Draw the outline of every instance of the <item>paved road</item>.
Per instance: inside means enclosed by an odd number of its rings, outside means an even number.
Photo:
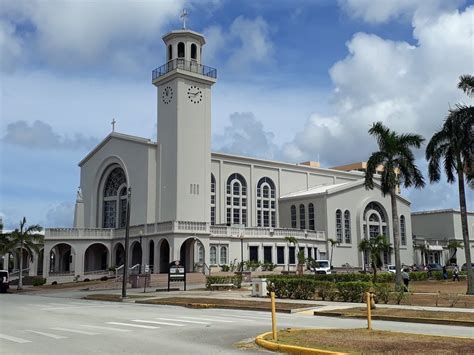
[[[5,354],[20,353],[36,354],[41,353],[65,353],[70,354],[99,353],[152,353],[169,354],[258,353],[258,349],[252,348],[240,349],[234,345],[238,342],[250,339],[260,333],[271,330],[270,313],[232,310],[209,309],[197,310],[178,307],[91,301],[43,296],[6,294],[0,296],[0,352]],[[295,327],[364,327],[366,322],[359,320],[343,320],[331,318],[322,318],[298,314],[278,314],[278,328]],[[432,325],[409,324],[376,321],[373,326],[378,329],[385,329],[441,335],[474,336],[473,328]]]

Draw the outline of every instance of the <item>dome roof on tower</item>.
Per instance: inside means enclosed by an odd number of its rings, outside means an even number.
[[[162,38],[165,43],[169,41],[174,38],[185,37],[190,37],[194,39],[199,42],[201,46],[205,44],[205,40],[204,36],[200,33],[187,29],[181,29],[179,30],[174,30],[164,35]]]

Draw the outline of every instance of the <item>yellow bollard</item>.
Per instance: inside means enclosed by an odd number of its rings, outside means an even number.
[[[271,292],[271,302],[272,320],[272,330],[273,340],[276,341],[277,341],[277,337],[276,320],[276,316],[275,297],[275,293],[273,292]]]
[[[372,329],[371,324],[371,298],[372,298],[370,293],[368,292],[366,293],[367,309],[367,323],[368,321],[367,329],[370,330]]]

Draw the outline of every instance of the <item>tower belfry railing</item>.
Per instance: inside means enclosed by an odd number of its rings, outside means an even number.
[[[217,78],[217,69],[197,63],[196,61],[189,61],[181,58],[177,58],[169,61],[165,64],[157,68],[152,71],[152,81],[174,70],[178,69],[206,76],[213,78]]]

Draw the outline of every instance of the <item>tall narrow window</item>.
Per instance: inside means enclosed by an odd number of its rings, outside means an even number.
[[[406,229],[405,218],[402,214],[400,217],[400,231],[401,241],[401,245],[405,245],[407,244],[406,235]]]
[[[301,203],[299,207],[300,221],[300,229],[306,229],[305,209],[305,206],[302,204]]]
[[[337,241],[338,243],[342,243],[343,236],[342,233],[342,214],[341,210],[338,209],[336,212],[336,235]]]
[[[228,263],[227,250],[227,246],[221,246],[220,249],[220,264],[223,265],[227,264]]]
[[[172,45],[170,45],[172,44],[168,45],[168,61],[172,60]]]
[[[216,246],[210,246],[210,264],[213,265],[217,264],[217,250]]]
[[[297,227],[297,222],[296,209],[295,205],[292,205],[290,209],[291,211],[291,227],[296,229]]]
[[[126,215],[127,183],[125,174],[122,168],[116,166],[110,173],[105,181],[103,193],[102,222],[103,228],[120,228],[125,227],[126,219]]]
[[[179,42],[177,47],[178,51],[178,58],[184,58],[185,56],[185,44],[183,42]]]
[[[295,251],[296,253],[296,248],[293,246],[289,246],[288,251],[289,249],[289,264],[294,265],[296,262],[296,256]]]
[[[227,225],[240,225],[247,226],[247,187],[245,179],[239,174],[235,173],[230,176],[227,181],[226,196],[227,220]]]
[[[213,174],[211,174],[211,213],[210,217],[211,221],[211,225],[214,225],[216,222],[216,182],[215,178]]]
[[[252,261],[259,261],[258,255],[258,251],[259,247],[257,246],[250,246],[249,249],[249,260]]]
[[[196,44],[192,43],[194,44],[191,44],[191,59],[192,59],[196,60],[197,58],[197,48]]]
[[[314,207],[313,203],[309,203],[308,208],[308,214],[309,230],[315,230],[315,220],[314,211]]]
[[[198,261],[199,263],[203,263],[204,261],[204,248],[202,244],[200,242],[198,245]]]
[[[276,201],[275,186],[272,180],[268,177],[264,177],[259,180],[257,187],[257,197],[256,201],[257,219],[257,226],[262,227],[276,227]]]
[[[350,213],[347,209],[344,213],[344,237],[346,245],[351,243],[351,226]]]

